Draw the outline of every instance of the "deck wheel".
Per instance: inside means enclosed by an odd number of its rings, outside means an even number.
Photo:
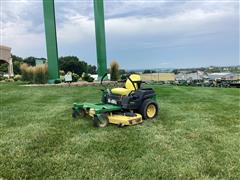
[[[93,126],[95,127],[102,128],[107,126],[109,122],[108,119],[107,115],[103,114],[99,115],[95,115],[93,118]]]

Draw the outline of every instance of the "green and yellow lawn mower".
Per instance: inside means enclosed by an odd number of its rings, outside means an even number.
[[[118,125],[119,127],[138,124],[143,122],[143,119],[152,119],[156,118],[159,112],[158,105],[156,101],[156,94],[152,88],[142,88],[141,86],[143,82],[141,79],[140,75],[134,74],[128,76],[124,87],[120,88],[114,88],[110,90],[109,88],[102,89],[102,98],[101,103],[74,103],[73,108],[72,117],[75,118],[88,116],[92,117],[93,121],[93,125],[96,127],[106,127],[109,123]],[[101,78],[101,85],[104,78],[106,77],[107,73]]]

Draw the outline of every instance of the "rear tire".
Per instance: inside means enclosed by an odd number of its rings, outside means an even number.
[[[159,112],[158,104],[153,100],[152,99],[148,99],[144,101],[140,109],[140,114],[142,115],[143,119],[153,119],[157,117]]]

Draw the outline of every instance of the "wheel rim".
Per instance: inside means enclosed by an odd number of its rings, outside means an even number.
[[[147,108],[147,115],[149,118],[153,118],[156,114],[157,110],[155,105],[154,104],[150,104]]]

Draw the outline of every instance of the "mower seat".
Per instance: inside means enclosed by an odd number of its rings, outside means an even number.
[[[132,83],[128,78],[125,84],[125,87],[123,88],[115,88],[111,89],[111,91],[114,95],[115,94],[119,95],[124,96],[128,95],[131,91],[135,91],[135,89]],[[135,74],[131,74],[129,78],[134,82],[135,81],[141,81],[141,79],[140,75]],[[134,84],[136,88],[136,90],[139,88],[137,83],[134,83]]]

